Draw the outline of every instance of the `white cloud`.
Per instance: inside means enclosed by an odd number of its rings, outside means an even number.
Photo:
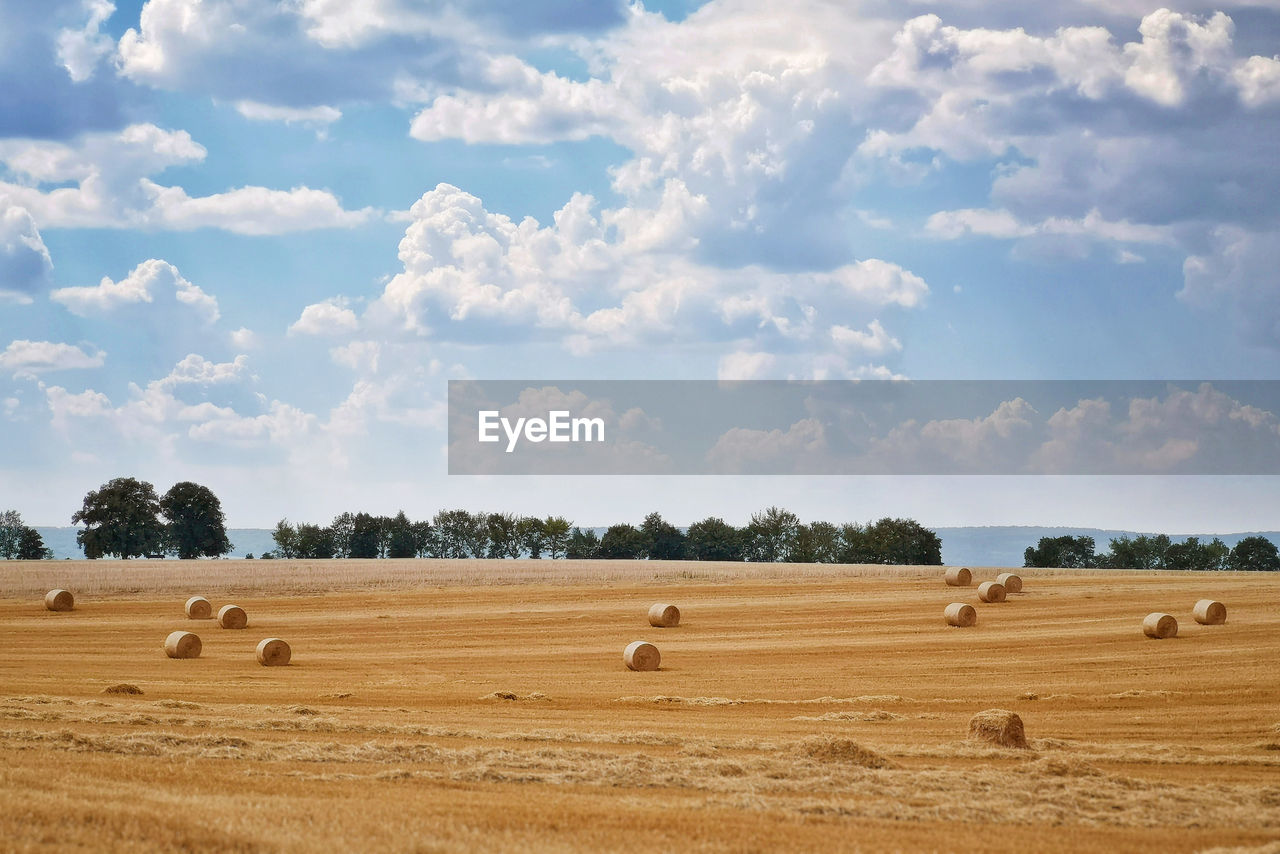
[[[289,332],[310,335],[337,335],[353,332],[357,329],[359,322],[354,312],[346,306],[345,301],[338,299],[309,305],[304,308],[298,320],[289,327]]]
[[[21,339],[12,341],[0,355],[0,370],[13,373],[14,377],[31,377],[44,372],[99,368],[105,363],[106,352],[99,350],[91,354],[78,346],[64,343]]]
[[[229,340],[233,347],[238,350],[248,350],[257,348],[261,343],[258,334],[246,327],[241,327],[229,333]]]
[[[22,302],[30,301],[31,295],[44,289],[50,281],[53,267],[49,252],[31,215],[25,208],[7,203],[7,199],[0,193],[0,297],[7,297]]]
[[[219,319],[220,313],[216,299],[183,277],[176,267],[160,259],[150,259],[138,265],[125,277],[116,282],[105,276],[97,286],[60,288],[52,292],[51,298],[67,307],[72,313],[85,317],[114,311],[122,306],[153,303],[159,295],[170,296],[180,305],[190,309],[205,323],[214,323]]]
[[[820,420],[807,418],[791,424],[787,429],[762,430],[743,428],[732,428],[719,437],[706,455],[706,465],[710,471],[719,474],[810,474],[827,472],[829,450],[824,426]]]
[[[869,258],[820,273],[778,273],[754,265],[728,269],[692,262],[686,241],[692,200],[679,191],[664,192],[656,220],[644,224],[632,208],[598,211],[592,198],[576,194],[545,228],[530,217],[518,223],[487,210],[479,198],[443,183],[415,202],[399,253],[405,270],[392,278],[364,317],[367,323],[446,340],[497,328],[531,339],[557,337],[573,354],[605,348],[649,346],[658,341],[733,341],[735,349],[784,342],[823,349],[833,347],[826,315],[864,316],[883,308],[908,309],[921,305],[929,289],[921,278],[891,262]],[[309,306],[299,324],[332,329],[329,319],[341,315],[340,328],[354,330],[357,319],[334,305]]]
[[[765,352],[736,351],[720,358],[716,379],[723,381],[733,381],[766,378],[778,360],[773,354]]]
[[[836,346],[842,350],[860,351],[871,355],[880,356],[903,349],[901,342],[889,334],[878,321],[873,319],[865,332],[857,330],[841,325],[832,326],[831,333]]]
[[[341,111],[333,107],[325,105],[310,107],[290,107],[266,104],[245,100],[236,102],[235,108],[243,117],[257,121],[274,121],[289,124],[326,125],[331,124],[342,117]]]
[[[57,40],[58,57],[73,82],[79,83],[89,79],[94,73],[100,62],[114,50],[115,44],[111,37],[101,31],[102,24],[115,13],[115,5],[107,0],[84,0],[83,7],[87,15],[86,23],[80,30],[64,29],[60,31]]]
[[[66,429],[73,419],[84,419],[110,416],[112,410],[110,401],[104,394],[91,390],[73,394],[60,386],[45,387],[46,400],[51,413],[51,420],[54,427],[60,429]]]
[[[304,187],[282,190],[248,186],[200,197],[190,197],[182,187],[160,185],[149,178],[171,166],[202,162],[207,152],[184,131],[170,131],[148,124],[136,124],[117,132],[85,134],[73,144],[12,139],[0,140],[0,161],[27,180],[27,184],[0,182],[0,197],[7,195],[12,203],[26,208],[42,228],[142,228],[186,230],[208,227],[244,234],[262,235],[323,228],[344,228],[362,225],[376,214],[370,209],[348,212],[331,192]],[[43,190],[41,184],[76,184]]]

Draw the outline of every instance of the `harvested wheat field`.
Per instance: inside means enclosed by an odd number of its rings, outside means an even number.
[[[0,834],[6,850],[94,849],[293,852],[314,850],[1049,851],[1276,849],[1280,828],[1280,576],[1023,570],[1024,592],[995,607],[942,582],[942,569],[633,562],[500,561],[258,562],[0,563]],[[232,600],[252,615],[250,631],[203,630],[200,657],[170,660],[162,647],[169,633],[192,627],[182,605],[193,589],[219,605]],[[970,719],[988,709],[1013,711],[1025,725],[1026,750],[968,739]],[[661,648],[660,671],[630,672],[620,653],[636,639]],[[1142,619],[1156,610],[1179,618],[1178,637],[1156,642],[1143,636]],[[288,666],[262,667],[254,655],[262,638],[285,638],[293,654]],[[979,622],[966,630],[946,627],[942,611],[953,600],[975,605]],[[679,626],[655,630],[646,615],[653,602],[680,602]],[[1198,625],[1191,609],[1206,597],[1227,605],[1225,625]],[[74,592],[74,611],[49,612],[42,598],[54,586]],[[974,569],[975,580],[994,579],[996,570]]]

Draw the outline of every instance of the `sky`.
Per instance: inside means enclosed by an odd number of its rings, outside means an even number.
[[[37,525],[67,524],[85,493],[117,475],[208,484],[237,528],[327,519],[347,509],[425,517],[444,507],[565,515],[586,526],[638,519],[655,508],[680,525],[714,514],[739,524],[770,503],[833,522],[906,515],[934,525],[1031,524],[1222,532],[1280,528],[1280,479],[1273,476],[626,476],[449,476],[445,465],[448,379],[657,379],[1280,380],[1280,3],[1006,2],[531,2],[375,0],[73,0],[0,0],[0,501]]]

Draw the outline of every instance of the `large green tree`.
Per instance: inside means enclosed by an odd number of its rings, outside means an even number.
[[[19,536],[16,557],[20,560],[41,560],[52,559],[53,555],[51,549],[47,548],[40,533],[33,527],[24,527]]]
[[[566,546],[566,557],[571,560],[588,559],[594,559],[600,557],[600,539],[592,528],[584,530],[574,526],[568,538]]]
[[[388,521],[386,533],[387,542],[386,549],[386,555],[390,558],[413,558],[417,556],[418,550],[418,544],[415,536],[413,524],[402,509]]]
[[[565,558],[571,535],[570,531],[571,523],[567,518],[556,516],[549,516],[543,522],[544,544],[549,555],[552,559]]]
[[[1233,571],[1280,571],[1280,558],[1276,545],[1268,538],[1256,535],[1242,538],[1231,552],[1227,566]]]
[[[164,553],[165,529],[159,518],[159,500],[152,484],[132,478],[115,478],[84,497],[82,509],[73,514],[71,523],[85,526],[77,535],[77,542],[90,560],[109,555],[125,559]]]
[[[742,561],[744,557],[743,535],[741,531],[718,517],[708,517],[689,526],[687,533],[687,549],[692,559],[707,561]]]
[[[1024,552],[1024,567],[1090,568],[1097,565],[1094,538],[1087,536],[1075,536],[1066,535],[1057,537],[1041,537],[1036,547],[1028,547]]]
[[[647,555],[651,560],[684,560],[687,556],[687,539],[685,533],[665,520],[657,511],[646,515],[640,530],[645,534]]]
[[[0,513],[0,559],[12,559],[16,558],[22,533],[25,528],[20,514],[15,510],[7,510]]]
[[[633,525],[625,523],[621,523],[609,527],[601,538],[599,548],[599,557],[609,559],[637,559],[644,556],[647,545],[647,539],[643,533]]]
[[[774,562],[783,560],[786,556],[794,551],[795,543],[801,525],[798,517],[794,513],[775,506],[772,506],[752,515],[751,520],[745,531],[746,555],[753,562]]]
[[[167,550],[182,559],[193,559],[199,557],[217,557],[231,552],[232,546],[226,532],[225,519],[219,499],[208,487],[185,481],[172,486],[159,501],[160,510],[167,522],[165,530]]]

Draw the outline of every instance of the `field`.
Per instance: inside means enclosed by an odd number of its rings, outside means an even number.
[[[975,570],[974,587],[945,588],[939,568],[538,561],[0,563],[0,847],[5,850],[394,851],[616,850],[795,851],[1280,851],[1280,576],[1024,570],[1025,592],[1000,605],[978,604],[975,585],[997,571]],[[989,707],[1016,711],[1025,723],[1030,750],[1007,749],[965,739],[970,716]],[[194,593],[245,607],[250,628],[233,632],[182,616],[182,602]],[[661,648],[662,670],[638,674],[622,667],[622,649],[639,638]],[[167,660],[160,645],[174,629],[196,630],[205,643],[200,659]],[[271,635],[291,642],[293,664],[265,669],[252,659],[256,641]],[[1142,617],[1159,609],[1179,618],[1179,637],[1156,642],[1141,635]],[[1190,617],[1193,602],[1206,596],[1227,603],[1227,625],[1199,626]],[[976,604],[980,622],[969,630],[943,627],[942,610],[952,600]],[[680,605],[680,627],[651,629],[644,614],[658,600]],[[76,591],[76,611],[46,612],[40,597],[53,586]],[[103,693],[119,683],[136,686],[142,694]]]

